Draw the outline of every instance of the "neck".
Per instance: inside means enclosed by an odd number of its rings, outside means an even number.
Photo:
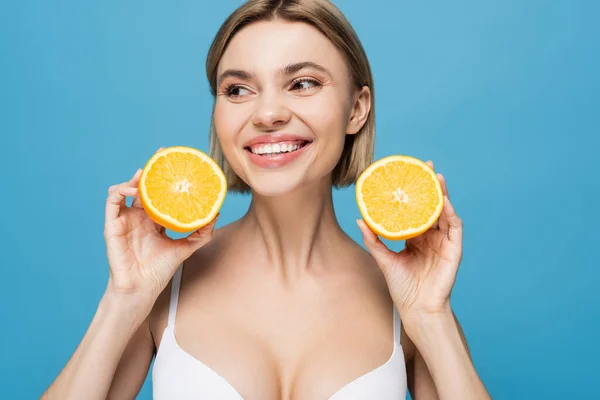
[[[266,260],[270,268],[281,274],[286,279],[292,279],[301,275],[316,265],[323,265],[324,258],[332,252],[331,246],[335,243],[341,243],[345,235],[337,221],[333,206],[331,181],[325,179],[317,184],[299,189],[293,192],[280,196],[264,196],[254,193],[250,207],[242,222],[245,231],[256,252],[256,256]]]

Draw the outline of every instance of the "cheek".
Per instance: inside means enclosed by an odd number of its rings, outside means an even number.
[[[349,115],[349,108],[345,94],[332,90],[326,95],[320,96],[316,96],[304,105],[299,113],[299,115],[310,128],[317,138],[320,143],[321,148],[328,153],[332,152],[331,156],[339,157],[344,145],[346,134],[346,128]]]
[[[239,130],[240,120],[235,117],[239,114],[231,111],[231,105],[217,101],[214,111],[213,117],[216,130],[220,141],[224,148],[226,143],[230,143],[235,137],[235,133]]]
[[[243,180],[245,175],[242,170],[240,156],[237,150],[239,134],[243,128],[247,120],[244,112],[240,105],[223,102],[217,102],[214,109],[213,118],[215,129],[224,157],[232,170],[237,175]]]
[[[236,104],[232,104],[225,101],[221,101],[217,100],[213,114],[213,118],[216,132],[223,151],[227,160],[236,163],[233,156],[235,150],[238,146],[237,140],[241,131],[248,120],[248,115],[249,111],[245,109],[244,105]]]
[[[335,91],[331,90],[330,93],[325,94],[311,98],[303,103],[299,112],[308,123],[316,130],[315,134],[327,134],[334,135],[344,133],[346,114],[346,107],[345,103],[346,99],[338,95]]]

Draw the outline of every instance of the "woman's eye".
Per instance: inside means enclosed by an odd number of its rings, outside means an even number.
[[[249,94],[250,92],[249,90],[243,87],[236,85],[229,85],[225,90],[225,94],[229,97],[239,97],[244,96]]]
[[[292,86],[292,90],[299,90],[301,91],[311,89],[311,88],[320,86],[320,84],[318,81],[311,79],[302,79],[294,82]]]

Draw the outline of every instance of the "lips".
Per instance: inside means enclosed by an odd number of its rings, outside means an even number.
[[[273,143],[259,143],[246,147],[250,152],[256,155],[268,156],[272,156],[286,153],[290,153],[298,150],[308,144],[310,142],[304,141],[280,141]]]
[[[244,148],[248,154],[249,158],[255,165],[266,168],[277,168],[292,162],[305,152],[307,147],[312,143],[312,140],[294,135],[263,135],[265,136],[256,137],[246,143]]]

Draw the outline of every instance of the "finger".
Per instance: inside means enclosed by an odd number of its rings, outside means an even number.
[[[441,229],[439,228],[440,222],[440,217],[438,217],[438,218],[433,224],[430,229],[437,230]]]
[[[368,226],[363,220],[356,220],[357,224],[362,234],[364,243],[367,248],[372,255],[373,256],[384,273],[391,267],[394,253],[390,250],[387,247],[379,238]]]
[[[445,179],[441,173],[437,173],[436,175],[439,181],[442,188],[443,196],[447,195],[447,190],[446,186]],[[441,216],[433,224],[431,229],[440,229],[440,225],[441,221],[440,220]]]
[[[445,195],[444,198],[444,205],[441,213],[438,219],[439,229],[442,232],[447,236],[447,235],[449,228],[449,224],[447,215],[444,211],[447,207],[447,200],[446,202],[447,197]]]
[[[434,166],[433,161],[430,160],[425,163],[425,164],[429,166],[432,170],[434,170]]]
[[[445,199],[447,198],[449,199],[446,181],[444,176],[440,173],[436,174],[441,185],[444,198],[444,202],[446,202]],[[443,231],[446,232],[448,231],[448,220],[443,213],[442,213],[438,219],[438,228]]]
[[[450,197],[449,196],[447,186],[447,184],[445,178],[441,173],[436,174],[436,175],[442,187],[443,195]]]
[[[132,203],[132,207],[144,208],[143,207],[139,194],[135,196]],[[138,172],[139,172],[139,176],[137,176],[137,180],[134,183],[136,187],[139,185],[139,180],[143,171],[144,170],[139,169]],[[164,149],[161,147],[154,153],[157,153]]]
[[[115,219],[119,216],[121,209],[125,206],[126,196],[135,196],[138,191],[137,187],[131,187],[129,182],[125,182],[120,184],[109,187],[108,196],[106,201],[105,216],[105,222],[111,221]]]
[[[175,240],[179,243],[178,254],[180,262],[184,261],[192,255],[196,251],[211,241],[214,235],[214,229],[220,214],[217,214],[211,222],[203,227],[193,232],[186,237]]]
[[[416,251],[423,252],[427,246],[428,242],[428,236],[430,236],[431,232],[427,231],[423,233],[414,237],[410,238],[405,241],[405,248],[408,252],[412,252]]]
[[[443,222],[440,227],[440,231],[444,232],[447,236],[450,241],[458,246],[462,246],[463,230],[463,224],[461,218],[457,214],[455,210],[448,197],[446,196],[444,200],[445,202],[444,207],[442,213],[442,220]]]
[[[130,182],[130,186],[133,187],[138,187],[142,172],[143,172],[142,169],[137,169],[136,173]],[[132,204],[132,207],[137,207],[142,208],[142,205],[139,194],[139,190],[138,192],[134,197]]]
[[[193,241],[197,241],[202,238],[210,237],[214,232],[214,228],[220,216],[219,212],[212,221],[208,224],[204,226],[193,232],[182,240]]]

